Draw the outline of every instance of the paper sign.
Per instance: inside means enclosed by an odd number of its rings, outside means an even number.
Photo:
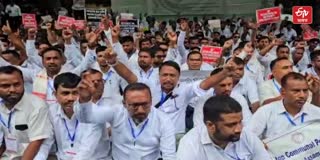
[[[295,6],[292,8],[293,22],[295,24],[312,24],[313,20],[313,14],[312,16],[313,11],[312,10],[312,6]]]
[[[74,23],[75,28],[76,26],[76,30],[81,30],[85,29],[85,21],[83,20],[75,20]]]
[[[211,65],[216,64],[219,58],[221,57],[222,53],[222,49],[221,47],[207,46],[202,46],[201,49],[201,53],[203,58],[203,62],[205,62]]]
[[[191,70],[187,70],[185,71],[181,71],[180,78],[179,82],[184,83],[190,84],[191,83],[195,82],[199,80],[203,80],[210,76],[211,71],[199,71]]]
[[[105,9],[87,9],[89,8],[85,9],[85,19],[89,22],[100,22],[102,17],[106,15],[107,14],[107,10]]]
[[[71,27],[73,24],[75,20],[74,18],[65,16],[59,16],[57,22],[57,24],[58,26],[63,28],[64,27]]]
[[[36,15],[34,14],[27,14],[23,13],[22,16],[22,24],[23,24],[25,28],[37,28],[37,26]]]
[[[268,8],[257,10],[256,11],[256,15],[257,23],[260,24],[274,23],[280,21],[281,19],[281,8],[279,7],[271,7],[273,8]]]
[[[220,19],[216,19],[218,20],[208,20],[209,27],[211,30],[216,29],[220,29],[221,27],[221,23]]]
[[[302,36],[303,34],[303,39],[307,41],[315,38],[318,38],[318,32],[314,30],[309,26],[311,25],[306,24],[302,24],[301,27],[303,31]]]
[[[288,132],[273,138],[265,140],[264,141],[268,147],[269,152],[275,160],[316,160],[320,159],[320,134],[319,136],[320,128],[320,121],[316,121],[307,123],[292,130]]]
[[[133,18],[134,15],[131,13],[120,13],[121,20],[122,19],[126,19],[126,20],[130,19],[134,19]]]
[[[137,19],[125,20],[121,19],[120,22],[121,34],[122,36],[127,35],[132,35],[134,33],[136,28],[138,29],[139,27],[139,20]]]

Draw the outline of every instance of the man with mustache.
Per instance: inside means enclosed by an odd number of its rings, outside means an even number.
[[[209,98],[204,104],[203,109],[204,116],[203,123],[189,131],[181,140],[177,153],[177,160],[193,160],[197,159],[202,160],[209,160],[213,159],[222,160],[231,160],[248,159],[257,160],[268,159],[269,156],[262,143],[258,138],[258,137],[246,130],[242,130],[242,108],[238,102],[229,96],[222,95]]]
[[[22,72],[14,66],[5,66],[0,68],[0,98],[2,98],[2,102],[0,105],[0,127],[1,139],[3,138],[5,142],[1,142],[0,154],[2,159],[7,159],[11,160],[16,159],[21,159],[25,160],[30,159],[37,159],[36,156],[44,140],[45,139],[50,137],[52,133],[51,130],[52,127],[48,118],[48,108],[44,101],[39,98],[24,91],[24,85]]]
[[[111,106],[107,105],[101,106],[98,103],[94,104],[96,90],[98,89],[91,79],[93,77],[87,77],[80,82],[79,89],[80,96],[79,100],[80,104],[75,106],[75,112],[80,122],[105,124],[107,122],[111,124],[112,136],[112,155],[114,160],[127,160],[150,159],[154,160],[160,158],[160,150],[161,152],[161,157],[165,160],[174,160],[176,156],[174,155],[176,150],[175,145],[174,128],[168,117],[158,110],[152,107],[151,94],[150,88],[146,85],[142,83],[134,83],[130,84],[125,88],[123,98],[123,105],[119,105]]]
[[[211,89],[210,90],[206,96],[203,96],[199,98],[196,102],[195,113],[193,119],[195,126],[197,126],[203,124],[203,106],[207,99],[208,100],[210,97],[215,96],[229,96],[234,99],[241,105],[242,109],[242,118],[243,116],[242,122],[244,126],[248,123],[252,116],[250,109],[246,100],[242,95],[234,91],[233,90],[234,85],[233,84],[233,78],[232,76],[228,76],[216,85]],[[211,72],[211,76],[219,73],[223,71],[223,68],[217,68]]]
[[[284,76],[281,80],[281,94],[283,98],[282,100],[276,101],[269,104],[261,107],[253,116],[247,128],[252,131],[262,139],[273,137],[286,132],[294,127],[313,120],[319,120],[320,108],[310,103],[306,102],[309,95],[309,89],[316,95],[313,97],[313,101],[318,98],[319,98],[320,82],[318,79],[314,78],[308,82],[305,77],[299,73],[291,72]],[[310,88],[309,88],[308,84],[309,82]]]
[[[110,147],[110,141],[104,141],[105,137],[104,130],[105,132],[105,125],[92,124],[86,123],[80,123],[76,116],[75,116],[73,108],[77,101],[79,97],[79,92],[77,87],[82,78],[70,72],[68,72],[57,75],[54,80],[55,96],[57,99],[57,103],[53,104],[49,107],[49,118],[53,127],[53,133],[55,134],[45,141],[45,147],[41,147],[41,155],[43,159],[46,159],[51,148],[55,142],[57,148],[56,153],[58,159],[107,159]],[[100,84],[99,90],[103,89]],[[102,92],[96,92],[99,93],[102,95]],[[102,77],[100,81],[102,83]],[[102,75],[99,71],[100,75]]]

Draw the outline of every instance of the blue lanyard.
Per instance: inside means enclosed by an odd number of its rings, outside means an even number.
[[[65,127],[66,128],[68,133],[68,137],[71,142],[71,146],[72,148],[75,140],[76,132],[78,125],[79,121],[78,123],[78,120],[76,120],[76,123],[74,132],[72,136],[71,135],[68,127],[65,119],[63,119]]]
[[[236,153],[236,157],[230,156],[232,155],[227,154],[229,157],[235,160],[241,160],[238,156]]]
[[[48,80],[48,84],[49,88],[53,91],[55,91],[53,84],[53,80],[52,81]],[[50,83],[51,81],[52,83]]]
[[[278,91],[280,93],[281,92],[281,88],[278,88],[280,87],[276,84],[275,79],[273,79],[273,83],[275,87]]]
[[[161,107],[164,102],[165,98],[166,97],[164,92],[161,92],[161,96],[160,105]]]
[[[10,111],[8,119],[8,123],[6,124],[2,118],[1,114],[0,116],[0,120],[3,125],[8,129],[9,133],[11,133],[10,127],[11,123],[12,116],[14,112],[14,110],[12,111]]]
[[[107,73],[107,77],[106,75],[104,79],[106,82],[111,76],[112,75],[112,71],[110,71]]]
[[[134,144],[135,146],[135,142],[137,138],[142,132],[145,128],[147,124],[149,119],[146,120],[144,124],[143,123],[141,130],[137,133],[139,134],[135,135],[134,130],[132,126],[132,124],[129,118],[128,119],[131,130],[132,137],[134,138]]]
[[[284,112],[285,115],[288,120],[293,126],[297,126],[295,122],[291,119],[288,113],[289,112]],[[301,118],[301,123],[304,123],[304,115],[306,114],[302,113]]]
[[[153,68],[149,73],[147,77],[147,79],[149,79],[153,71]],[[140,75],[142,79],[143,78],[142,71],[140,71]]]
[[[247,64],[245,65],[247,70],[253,73],[253,72],[249,67]]]

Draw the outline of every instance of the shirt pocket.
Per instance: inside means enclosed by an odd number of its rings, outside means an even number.
[[[26,124],[19,124],[15,125],[15,131],[17,136],[17,140],[22,143],[29,143],[28,131],[29,129],[28,130],[28,125]]]

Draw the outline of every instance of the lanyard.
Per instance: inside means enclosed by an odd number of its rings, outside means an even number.
[[[8,123],[6,124],[3,119],[1,115],[0,116],[0,120],[3,125],[8,129],[9,133],[11,133],[10,127],[12,116],[14,112],[14,110],[12,111],[10,111],[8,119]]]
[[[68,127],[65,119],[63,119],[65,127],[66,128],[68,133],[68,137],[71,142],[71,147],[73,147],[74,142],[76,134],[77,126],[78,128],[78,123],[79,123],[77,119],[76,122],[76,123],[74,132],[72,136],[71,135]]]
[[[161,96],[160,105],[161,107],[164,102],[165,98],[166,97],[164,92],[161,92]]]
[[[249,67],[247,63],[246,65],[245,65],[247,70],[253,73],[253,72]]]
[[[275,87],[278,91],[280,93],[281,92],[281,88],[276,84],[275,79],[273,79],[273,83]]]
[[[288,120],[293,126],[297,126],[295,122],[291,119],[288,113],[289,112],[284,112],[285,115]],[[301,118],[301,123],[304,123],[304,115],[306,114],[302,113]]]
[[[106,82],[111,76],[112,75],[112,71],[110,71],[107,73],[107,77],[106,75],[104,79]]]
[[[147,79],[149,79],[153,71],[153,67],[152,69],[149,73],[147,77]],[[140,75],[142,79],[143,78],[142,71],[140,71]]]
[[[129,118],[128,119],[131,130],[132,137],[134,138],[134,144],[135,146],[135,142],[138,137],[142,132],[145,128],[147,124],[149,119],[148,118],[142,126],[141,129],[138,133],[139,134],[135,135],[134,130],[132,126],[132,124]]]

